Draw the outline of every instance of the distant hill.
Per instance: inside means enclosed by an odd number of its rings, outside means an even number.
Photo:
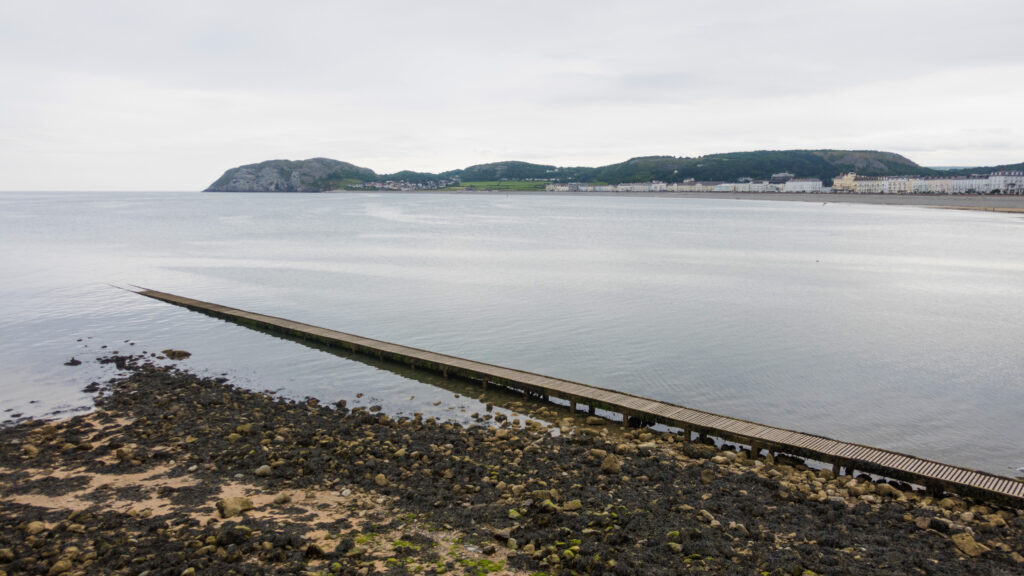
[[[465,181],[532,180],[544,180],[573,181],[583,179],[589,179],[595,169],[582,167],[568,168],[535,164],[519,161],[505,161],[500,162],[475,165],[464,169],[447,171],[439,175],[444,178]]]
[[[907,158],[891,152],[831,150],[788,150],[723,153],[690,158],[680,158],[668,156],[642,157],[595,169],[591,179],[612,184],[658,180],[668,182],[677,182],[692,178],[699,181],[735,181],[741,178],[767,179],[776,173],[788,172],[800,177],[821,179],[827,183],[840,174],[853,171],[863,175],[876,176],[905,174],[930,175],[933,171],[918,165]]]
[[[232,168],[206,189],[206,191],[239,192],[318,192],[335,189],[342,189],[351,184],[372,181],[378,177],[374,171],[345,162],[324,158],[314,158],[307,160],[296,161],[286,160],[273,160]]]
[[[610,184],[658,180],[671,183],[692,179],[700,181],[736,181],[742,178],[767,179],[774,173],[788,172],[802,178],[820,178],[827,186],[839,174],[852,171],[868,176],[907,175],[928,176],[941,174],[984,173],[995,170],[1024,170],[1024,163],[986,168],[976,168],[943,172],[921,166],[901,155],[890,152],[862,150],[782,150],[723,153],[694,157],[652,156],[634,158],[620,163],[599,167],[561,167],[517,161],[508,161],[476,165],[439,174],[407,171],[379,175],[372,170],[344,162],[323,158],[296,161],[274,160],[232,168],[210,186],[207,191],[264,192],[316,192],[340,189],[369,182],[398,181],[421,183],[443,180],[469,182],[540,180],[555,182],[600,182]]]
[[[951,169],[943,172],[943,174],[952,175],[959,175],[959,176],[975,174],[984,174],[999,171],[1024,171],[1024,162],[1014,164],[1000,165],[989,167],[975,167]]]

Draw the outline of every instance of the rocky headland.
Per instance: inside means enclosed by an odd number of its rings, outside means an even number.
[[[189,576],[200,574],[676,574],[681,573],[799,575],[835,574],[1024,574],[1024,511],[914,491],[910,486],[833,475],[784,457],[753,460],[735,447],[684,441],[676,434],[629,428],[547,406],[534,407],[540,418],[509,419],[482,408],[471,427],[417,416],[394,418],[374,407],[349,410],[344,401],[327,407],[314,399],[298,401],[236,387],[223,378],[204,378],[176,369],[164,353],[101,358],[121,370],[116,378],[87,388],[96,395],[96,412],[57,422],[30,421],[0,430],[0,574],[135,574]]]
[[[349,163],[325,158],[315,158],[301,161],[275,160],[241,166],[228,170],[216,181],[208,187],[206,191],[237,192],[317,192],[342,188],[348,183],[365,181],[376,177],[372,170],[356,166]]]

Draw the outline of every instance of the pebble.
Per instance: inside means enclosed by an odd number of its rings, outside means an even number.
[[[973,557],[977,557],[991,549],[975,541],[973,537],[965,532],[963,533],[955,534],[950,538],[956,548],[968,556]]]
[[[249,498],[243,497],[228,497],[217,502],[216,506],[222,517],[227,518],[234,516],[253,509],[253,503]]]
[[[73,566],[71,560],[64,558],[59,560],[53,564],[48,572],[48,576],[52,576],[64,573],[70,570]]]
[[[617,474],[621,472],[621,461],[613,454],[608,454],[601,463],[601,471],[607,474]]]

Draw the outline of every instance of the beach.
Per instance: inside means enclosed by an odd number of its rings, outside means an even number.
[[[482,191],[460,191],[420,192],[426,194],[544,195],[577,197],[588,196],[679,198],[802,202],[828,204],[832,203],[930,207],[952,209],[1017,213],[1024,213],[1024,195],[963,195],[883,194],[817,193],[788,193],[684,192],[584,192],[575,193],[536,191]],[[386,190],[377,193],[391,193]]]
[[[236,387],[225,378],[199,377],[176,368],[169,351],[98,359],[119,369],[117,377],[87,387],[96,397],[96,411],[54,423],[32,420],[0,430],[0,574],[204,574],[208,573],[413,574],[673,574],[689,571],[717,574],[1017,574],[1024,570],[1024,511],[914,490],[911,486],[833,475],[786,456],[753,460],[737,447],[683,441],[678,435],[622,425],[522,399],[504,407],[531,416],[511,419],[481,409],[469,427],[423,416],[391,417],[376,406],[348,409],[345,399],[328,406],[310,398],[298,401]]]

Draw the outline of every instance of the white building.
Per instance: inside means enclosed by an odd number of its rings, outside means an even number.
[[[1003,171],[990,174],[989,181],[990,191],[1002,194],[1008,194],[1019,195],[1024,194],[1024,172],[1020,171]]]
[[[783,186],[783,192],[790,193],[820,193],[822,190],[822,184],[821,180],[813,178],[794,178],[785,182]]]
[[[884,178],[882,184],[883,189],[882,193],[887,194],[909,194],[914,193],[914,184],[917,179],[899,176],[901,177],[892,177]]]
[[[854,193],[859,194],[880,194],[884,193],[884,181],[880,179],[858,176],[853,181]]]

